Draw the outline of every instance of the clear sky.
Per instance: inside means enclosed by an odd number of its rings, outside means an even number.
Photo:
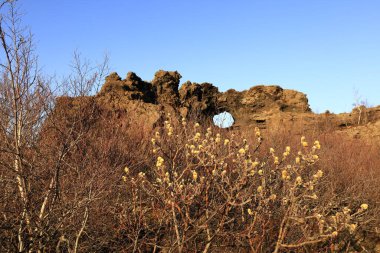
[[[105,52],[109,53],[111,70],[118,72],[120,76],[125,77],[128,71],[134,71],[145,80],[151,80],[158,69],[179,71],[183,77],[181,81],[210,82],[219,87],[222,92],[229,89],[243,90],[258,84],[276,84],[284,88],[302,91],[308,95],[310,105],[315,112],[323,112],[327,109],[334,112],[351,111],[357,93],[363,99],[367,99],[370,105],[380,105],[380,0],[374,0],[210,0],[32,0],[19,0],[22,8],[26,15],[24,20],[34,33],[41,64],[46,72],[61,75],[66,74],[74,49],[93,61],[100,60]]]

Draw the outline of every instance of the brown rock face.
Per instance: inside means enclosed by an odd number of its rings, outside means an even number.
[[[212,116],[218,111],[218,105],[217,100],[219,93],[218,88],[209,83],[201,83],[203,84],[191,83],[190,81],[186,81],[180,88],[179,93],[181,104],[182,112],[182,116],[186,117],[190,112],[203,115]]]
[[[125,80],[122,80],[120,76],[117,73],[113,73],[106,77],[106,81],[98,95],[99,96],[115,96],[120,98],[124,97],[130,100],[141,100],[147,103],[154,103],[156,99],[155,94],[153,90],[152,84],[141,80],[134,72],[129,72]]]
[[[230,90],[224,93],[219,92],[218,88],[209,83],[204,83],[200,84],[187,81],[178,89],[181,76],[177,71],[166,71],[160,70],[155,73],[153,81],[151,83],[143,81],[133,72],[128,73],[127,78],[123,81],[115,72],[106,78],[106,82],[101,91],[97,96],[99,100],[104,101],[113,108],[119,108],[130,109],[132,104],[137,101],[146,103],[141,107],[149,107],[148,104],[159,105],[152,113],[157,110],[170,111],[186,117],[191,115],[211,117],[221,112],[226,111],[230,112],[235,119],[236,126],[243,126],[255,124],[264,121],[260,119],[268,115],[281,112],[310,112],[308,101],[305,94],[291,90],[285,90],[278,86],[256,86],[241,92]]]
[[[307,113],[311,112],[306,95],[300,92],[289,90],[285,90],[278,86],[265,86],[261,85],[259,86],[255,86],[247,90],[240,92],[233,90],[229,90],[225,93],[221,93],[218,97],[218,103],[221,109],[222,110],[230,112],[234,117],[236,126],[242,127],[254,125],[264,127],[268,119],[274,114],[278,114],[282,112]]]
[[[185,117],[197,116],[212,118],[216,114],[226,111],[232,114],[235,122],[233,128],[251,128],[255,126],[262,128],[285,126],[296,129],[301,133],[318,129],[330,128],[330,130],[342,131],[355,138],[362,136],[366,138],[380,138],[378,127],[380,118],[380,107],[372,108],[359,108],[349,113],[337,114],[315,114],[311,112],[306,95],[297,91],[283,89],[279,86],[269,86],[259,85],[243,91],[229,90],[225,92],[219,92],[218,88],[209,83],[198,84],[187,81],[179,88],[181,76],[177,71],[166,71],[160,70],[155,73],[154,79],[150,82],[144,81],[133,72],[129,72],[124,80],[117,73],[113,73],[108,76],[100,92],[94,98],[95,103],[105,111],[113,112],[118,111],[123,115],[132,114],[140,118],[149,126],[153,127],[163,122],[163,115],[169,112],[173,115]]]
[[[177,71],[166,71],[160,70],[155,73],[154,81],[153,79],[152,83],[153,87],[155,93],[157,97],[157,103],[160,104],[174,106],[179,106],[179,96],[178,89],[181,76]]]
[[[234,90],[230,90],[223,94],[219,97],[219,101],[224,104],[226,108],[233,109],[239,109],[244,108],[256,113],[262,112],[266,112],[273,111],[271,112],[280,111],[306,112],[310,111],[307,98],[305,94],[296,91],[290,90],[284,90],[278,86],[267,86],[261,85],[259,86],[255,86],[246,91],[238,92]]]

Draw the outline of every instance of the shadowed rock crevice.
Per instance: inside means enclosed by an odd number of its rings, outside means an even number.
[[[218,88],[209,83],[204,83],[200,84],[187,81],[181,87],[179,91],[180,98],[181,104],[181,112],[182,116],[186,117],[189,113],[202,114],[200,115],[210,116],[214,115],[218,110],[218,105],[217,100],[219,94]]]

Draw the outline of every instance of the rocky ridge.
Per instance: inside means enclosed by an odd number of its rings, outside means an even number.
[[[334,114],[330,113],[316,114],[312,112],[309,106],[307,97],[304,93],[293,90],[284,89],[279,86],[269,86],[259,85],[243,91],[238,91],[231,89],[225,92],[221,92],[213,84],[207,83],[200,84],[188,81],[184,83],[179,87],[181,76],[177,71],[168,71],[160,70],[155,73],[154,79],[150,82],[144,81],[133,72],[129,72],[124,80],[117,73],[113,73],[106,77],[105,83],[99,93],[89,99],[94,99],[98,106],[105,110],[132,113],[136,116],[142,118],[145,124],[150,127],[154,127],[162,123],[164,115],[168,113],[184,117],[199,116],[210,119],[219,113],[227,111],[232,114],[234,121],[233,128],[238,129],[250,128],[256,126],[264,129],[275,126],[285,126],[296,129],[301,133],[314,129],[332,128],[334,131],[343,132],[354,138],[380,138],[380,106],[372,108],[356,108],[350,113]],[[74,100],[79,98],[59,98],[56,106],[65,106],[68,100]]]

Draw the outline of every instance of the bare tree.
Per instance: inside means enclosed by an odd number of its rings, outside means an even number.
[[[60,94],[69,96],[73,97],[84,96],[92,95],[98,92],[101,85],[105,77],[109,72],[109,68],[108,64],[109,58],[106,53],[100,63],[93,63],[88,59],[83,57],[80,52],[76,50],[73,54],[72,62],[70,64],[71,74],[64,78],[64,80],[59,82],[60,84]]]
[[[3,141],[1,149],[12,162],[3,164],[5,168],[12,172],[14,178],[14,182],[18,190],[18,203],[22,211],[18,226],[18,249],[20,252],[25,250],[25,236],[29,240],[33,240],[33,235],[32,215],[30,211],[30,179],[28,176],[33,169],[33,167],[28,161],[26,157],[29,150],[33,145],[43,121],[46,115],[45,111],[49,98],[49,88],[40,77],[31,33],[21,26],[20,15],[15,5],[15,1],[6,1],[1,4],[0,29],[0,37],[2,50],[1,55],[1,88],[2,92],[0,98],[2,105],[0,111],[2,120],[1,126]]]
[[[56,98],[50,86],[51,80],[46,80],[39,70],[32,34],[23,26],[20,14],[15,1],[1,1],[0,6],[0,39],[1,43],[0,62],[0,175],[1,200],[0,242],[2,249],[23,252],[41,252],[55,248],[51,245],[56,244],[58,249],[64,244],[72,252],[77,252],[81,238],[86,228],[89,215],[89,206],[99,191],[93,190],[94,176],[89,176],[87,171],[81,171],[75,163],[79,160],[73,159],[73,152],[77,152],[90,127],[96,111],[96,104],[92,98],[77,106],[80,114],[70,115],[64,107],[57,111],[55,104]],[[83,61],[79,53],[75,53],[72,67],[74,72],[66,79],[64,95],[86,96],[96,90],[107,71],[108,58],[94,68],[88,60]],[[75,191],[72,191],[63,198],[63,192],[75,187]],[[75,220],[75,225],[71,224]]]

